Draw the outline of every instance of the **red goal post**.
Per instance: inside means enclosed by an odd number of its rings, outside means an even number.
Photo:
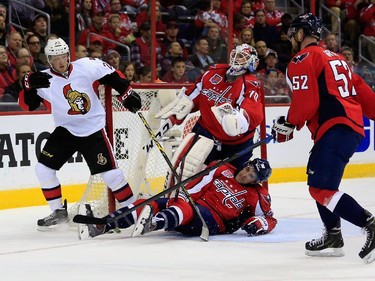
[[[119,167],[124,173],[136,197],[148,197],[162,191],[166,174],[168,170],[168,166],[156,146],[146,148],[144,146],[150,139],[149,134],[144,125],[137,114],[134,114],[125,109],[121,103],[116,98],[117,93],[109,87],[99,86],[99,95],[102,101],[106,111],[106,119],[107,132],[113,146],[114,153]],[[142,106],[141,111],[154,132],[157,132],[162,120],[153,118],[160,109],[161,105],[157,95],[166,95],[170,96],[177,95],[182,87],[187,87],[191,84],[153,83],[134,83],[131,87],[141,96],[142,102]],[[113,197],[99,175],[90,176],[88,184],[82,197],[78,203],[90,203],[96,216],[104,216],[116,208]],[[190,132],[199,117],[199,112],[192,114],[190,113],[182,125],[173,127],[170,131],[167,137],[163,137],[160,141],[169,158],[171,159],[174,151],[178,146],[184,136]],[[257,131],[254,142],[266,136],[265,122],[264,121]],[[254,156],[267,159],[266,147],[262,146],[254,151]],[[70,216],[74,216],[77,212],[77,204],[69,209]]]

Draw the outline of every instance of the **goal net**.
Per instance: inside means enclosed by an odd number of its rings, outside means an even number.
[[[165,160],[156,146],[150,142],[151,137],[141,120],[138,114],[134,114],[125,109],[121,103],[116,98],[117,93],[113,90],[107,87],[99,86],[99,95],[107,112],[107,129],[108,135],[113,145],[114,154],[120,169],[124,172],[125,176],[131,187],[135,196],[146,198],[163,190],[165,178],[169,169]],[[142,100],[142,106],[141,111],[154,132],[158,130],[161,124],[162,120],[155,118],[155,114],[160,110],[161,106],[158,95],[172,96],[177,95],[182,87],[187,85],[179,84],[155,83],[140,84],[136,83],[131,85],[140,96]],[[92,207],[95,216],[101,217],[116,209],[115,201],[109,190],[99,175],[94,175],[89,178],[87,186],[83,195],[79,202],[72,206],[68,211],[71,218],[77,213],[77,207],[79,203],[89,203]],[[175,126],[164,136],[159,141],[163,147],[169,159],[172,159],[173,153],[177,148],[183,137],[189,133],[192,129],[199,117],[199,112],[189,115],[181,125]],[[265,153],[258,148],[254,152],[254,156],[266,158]],[[253,141],[256,142],[260,137],[260,129]]]

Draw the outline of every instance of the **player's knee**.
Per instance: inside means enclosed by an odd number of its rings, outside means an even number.
[[[173,208],[177,212],[181,226],[182,225],[189,223],[191,221],[192,221],[194,214],[193,209],[190,204],[182,199],[178,198],[176,201],[174,198],[168,201],[167,206],[169,208]]]
[[[114,169],[101,173],[103,180],[108,186],[112,191],[116,191],[117,189],[121,188],[127,184],[127,182],[122,171],[118,168],[117,168],[115,169]]]
[[[56,175],[56,170],[54,170],[50,168],[39,162],[38,162],[35,167],[35,172],[38,179],[43,189],[44,188],[51,188],[60,185],[60,183]]]
[[[317,188],[310,186],[309,189],[310,194],[314,200],[324,206],[327,206],[331,199],[337,191],[338,190],[326,190]]]

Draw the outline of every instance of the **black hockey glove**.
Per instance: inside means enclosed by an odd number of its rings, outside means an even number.
[[[47,73],[38,71],[36,72],[31,72],[27,74],[23,77],[23,88],[26,90],[42,88],[47,88],[51,85],[49,79],[53,77]]]
[[[135,113],[139,110],[140,110],[142,105],[140,96],[135,91],[131,90],[129,95],[127,96],[123,102],[123,106],[127,109],[133,113]]]

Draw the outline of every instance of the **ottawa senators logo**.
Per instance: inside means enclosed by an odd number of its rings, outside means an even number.
[[[69,84],[63,87],[63,93],[69,104],[71,108],[68,110],[68,114],[71,115],[75,115],[80,114],[84,115],[85,114],[89,111],[91,107],[91,103],[89,98],[87,94],[76,91],[71,88],[71,84]]]
[[[98,161],[96,162],[100,165],[105,165],[107,163],[107,159],[101,154],[103,153],[99,153],[97,156]]]

